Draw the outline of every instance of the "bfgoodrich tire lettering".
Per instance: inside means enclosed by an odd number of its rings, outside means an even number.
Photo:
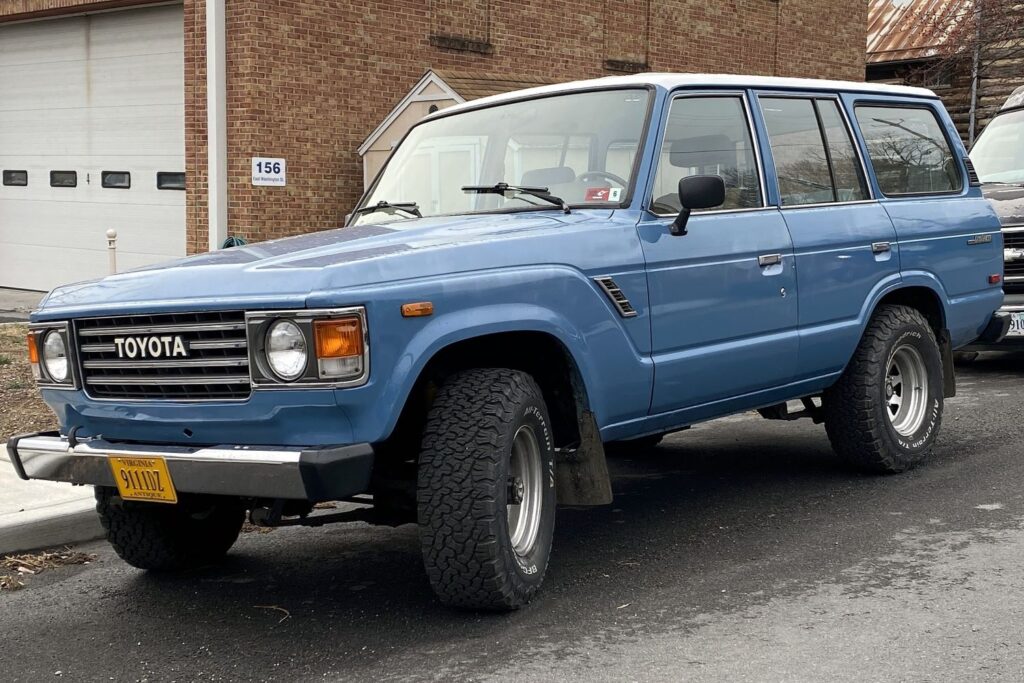
[[[182,495],[177,505],[123,501],[118,495],[116,489],[97,487],[95,491],[98,512],[108,540],[118,555],[127,563],[141,569],[160,571],[180,570],[211,563],[222,558],[236,541],[244,520],[245,510],[241,502],[232,499]]]
[[[441,386],[428,415],[419,459],[417,502],[421,543],[426,572],[434,590],[443,603],[463,608],[505,610],[518,608],[528,603],[541,586],[549,559],[555,515],[554,454],[550,422],[540,389],[527,373],[506,369],[477,369],[453,375]],[[519,500],[532,500],[539,506],[532,526],[526,528],[517,523],[525,502],[509,507]],[[535,487],[514,474],[526,471],[515,463],[537,457]]]
[[[928,322],[920,312],[907,306],[884,306],[875,313],[851,361],[838,382],[826,391],[823,398],[826,430],[833,448],[840,457],[861,469],[882,473],[902,472],[918,464],[930,453],[940,428],[943,410],[943,378],[941,354],[934,334]]]

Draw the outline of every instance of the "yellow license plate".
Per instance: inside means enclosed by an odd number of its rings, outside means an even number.
[[[110,456],[109,461],[122,499],[177,504],[177,495],[165,459],[160,457],[116,457]]]

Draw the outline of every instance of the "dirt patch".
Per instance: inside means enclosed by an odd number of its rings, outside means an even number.
[[[94,555],[73,551],[66,546],[63,550],[27,554],[11,555],[0,557],[0,591],[13,591],[24,587],[23,578],[41,573],[48,570],[64,566],[87,564],[94,559]]]
[[[46,405],[42,402],[27,360],[27,325],[20,323],[0,323],[0,441],[5,442],[10,435],[48,429],[55,429],[57,425],[56,418]]]

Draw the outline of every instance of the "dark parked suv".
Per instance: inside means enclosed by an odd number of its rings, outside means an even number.
[[[983,193],[992,203],[1001,220],[1004,239],[1004,283],[1005,299],[1002,311],[1010,313],[1011,324],[1008,336],[999,344],[974,344],[971,349],[1012,348],[1024,349],[1024,86],[1014,91],[1004,104],[999,113],[983,132],[972,149],[971,156],[982,184]]]

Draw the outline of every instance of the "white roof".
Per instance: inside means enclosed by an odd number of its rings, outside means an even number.
[[[643,73],[627,76],[615,76],[543,86],[486,97],[453,106],[443,110],[444,114],[522,97],[549,94],[572,90],[605,86],[644,86],[651,85],[669,90],[681,87],[718,87],[805,90],[816,90],[841,91],[906,96],[938,98],[933,91],[923,88],[863,82],[721,74],[667,73]]]

